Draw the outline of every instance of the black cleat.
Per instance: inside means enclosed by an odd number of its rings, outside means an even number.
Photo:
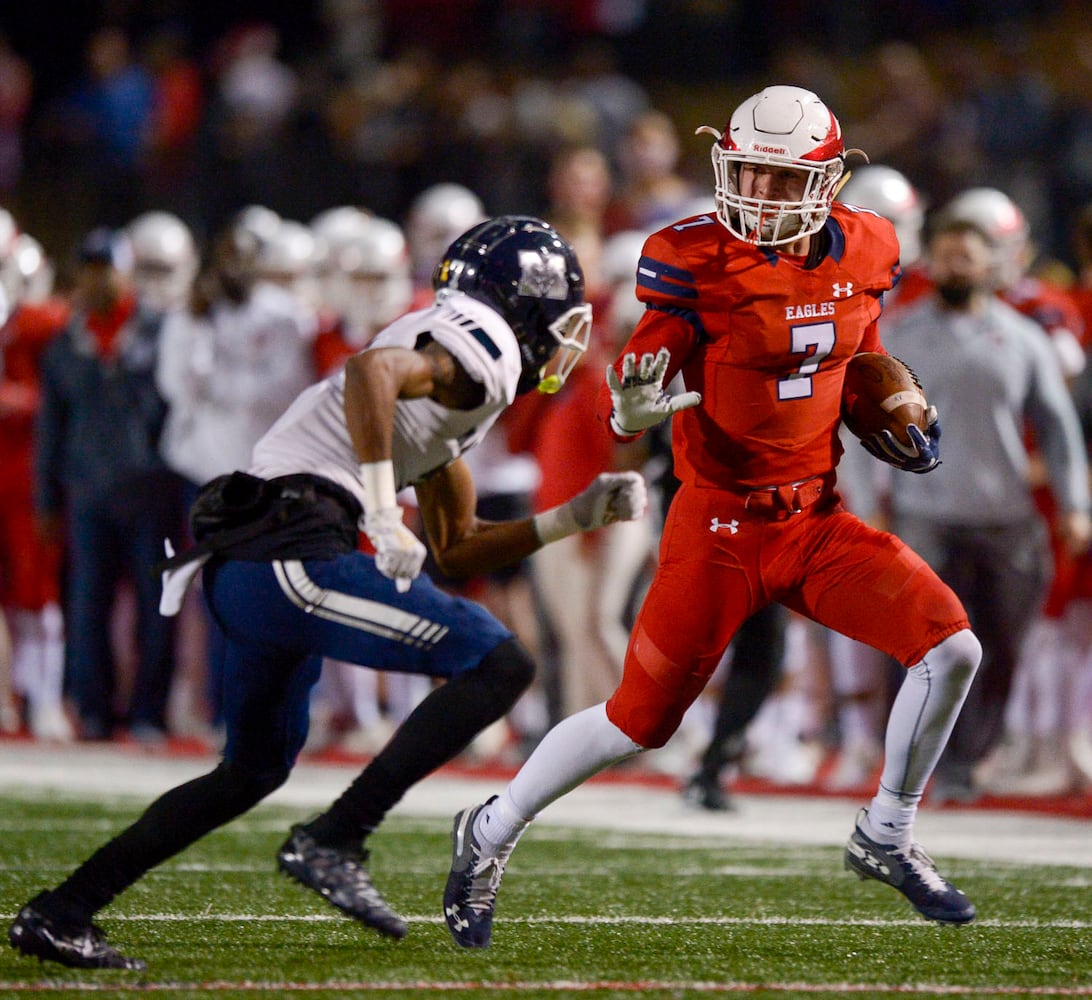
[[[315,891],[334,906],[382,934],[398,940],[407,935],[407,924],[387,903],[373,884],[366,866],[368,851],[350,853],[318,844],[306,830],[297,824],[277,854],[279,869],[302,885]]]
[[[143,960],[122,955],[107,943],[105,933],[93,923],[68,922],[49,918],[38,906],[47,893],[43,892],[27,903],[20,911],[10,927],[8,936],[11,947],[25,955],[75,968],[103,968],[142,971],[148,968]]]
[[[450,931],[457,944],[469,948],[487,948],[490,943],[495,902],[505,865],[500,859],[485,852],[473,832],[474,820],[488,803],[465,809],[456,814],[452,830],[453,860],[444,895],[444,915]]]
[[[951,884],[938,872],[934,863],[921,846],[915,842],[904,848],[877,843],[861,831],[860,822],[867,810],[862,810],[855,829],[847,844],[844,857],[846,869],[856,872],[861,879],[872,878],[891,886],[904,895],[921,915],[927,919],[945,923],[969,923],[975,919],[976,909],[964,893]]]
[[[683,788],[682,793],[685,802],[694,807],[709,811],[733,811],[737,807],[729,794],[722,787],[718,779],[710,779],[700,771],[692,777]]]

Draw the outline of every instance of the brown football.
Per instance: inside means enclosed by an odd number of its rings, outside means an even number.
[[[902,362],[892,356],[871,352],[855,354],[848,362],[845,371],[842,400],[842,419],[850,431],[860,439],[888,430],[904,444],[912,444],[905,429],[908,424],[915,424],[924,431],[927,426],[927,401],[911,370]]]

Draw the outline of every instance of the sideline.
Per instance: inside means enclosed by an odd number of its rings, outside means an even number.
[[[594,828],[620,833],[650,833],[725,842],[840,846],[851,832],[857,808],[867,804],[867,797],[815,797],[787,794],[742,794],[734,796],[740,808],[728,813],[707,813],[687,807],[674,789],[614,775],[611,780],[585,783],[544,810],[535,828],[545,824]],[[180,755],[123,744],[79,744],[62,747],[15,740],[0,744],[0,790],[148,800],[181,782],[207,772],[216,761],[213,755]],[[971,859],[1092,868],[1092,820],[999,810],[948,810],[925,807],[920,811],[916,833],[931,854]],[[446,825],[456,811],[502,790],[505,776],[478,777],[447,767],[412,788],[394,810],[395,815],[440,819]],[[344,791],[360,764],[300,762],[290,780],[266,801],[311,810],[323,807]]]

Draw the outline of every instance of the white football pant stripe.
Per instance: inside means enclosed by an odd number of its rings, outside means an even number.
[[[432,646],[439,642],[449,630],[447,626],[433,622],[418,615],[371,600],[323,588],[310,579],[300,560],[273,561],[275,574],[282,591],[289,600],[308,614],[313,614],[331,621],[420,648]]]

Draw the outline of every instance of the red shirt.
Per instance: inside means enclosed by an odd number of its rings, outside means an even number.
[[[132,295],[125,295],[116,302],[109,311],[88,313],[86,320],[87,328],[94,338],[100,356],[107,359],[113,358],[116,352],[118,336],[122,328],[136,311],[136,301]]]

